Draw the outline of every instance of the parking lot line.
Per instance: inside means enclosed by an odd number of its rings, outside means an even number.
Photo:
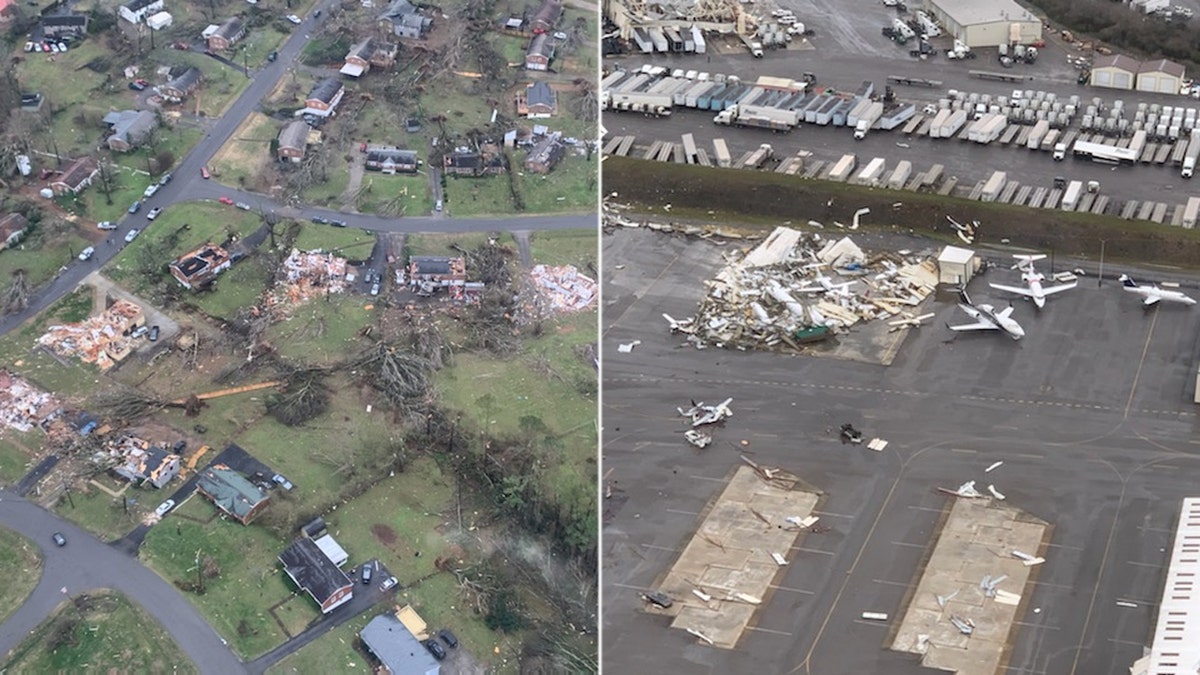
[[[1049,588],[1066,589],[1074,589],[1075,586],[1067,584],[1060,584],[1042,581],[1033,581],[1029,582],[1035,585],[1042,586]]]
[[[1012,624],[1040,629],[1051,630],[1057,631],[1062,629],[1059,627],[1036,623],[1021,621],[1013,621]]]
[[[1011,456],[1024,459],[1041,460],[1045,459],[1045,456],[1040,454],[1026,453],[1016,453]]]
[[[851,622],[858,624],[879,627],[890,627],[890,622],[884,621],[869,621],[861,619],[855,619]]]
[[[796,588],[781,586],[771,584],[767,586],[774,590],[776,590],[797,593],[807,595],[813,595],[816,594],[812,591]]]
[[[1046,675],[1046,671],[1042,670],[1030,670],[1023,666],[1017,665],[1008,665],[1005,670],[1019,670],[1022,675]]]
[[[877,579],[872,579],[873,582],[881,584],[897,586],[906,588],[910,586],[910,582],[900,582],[887,580]]]
[[[790,637],[793,635],[792,633],[770,629],[752,626],[746,626],[746,630],[761,632],[783,636]]]
[[[920,510],[940,513],[944,510],[942,508],[938,508],[928,507],[917,505],[910,505],[906,507],[914,510]]]
[[[818,549],[814,549],[803,547],[797,547],[792,550],[810,553],[813,553],[831,556],[835,555],[835,553],[831,551],[827,551]]]
[[[650,549],[671,552],[678,552],[678,548],[669,547],[665,547],[651,544],[642,544],[642,547]]]
[[[815,510],[810,513],[824,517],[832,517],[853,519],[856,516],[849,514],[843,514],[821,511],[817,511]]]
[[[1124,412],[1124,419],[1128,419],[1130,411],[1132,407],[1141,372],[1144,365],[1156,324],[1159,313],[1157,306],[1154,310],[1150,326],[1148,330],[1142,353],[1137,366]]]
[[[1138,647],[1145,647],[1145,642],[1138,642],[1113,638],[1108,638],[1109,642],[1117,644],[1133,646]]]
[[[1148,563],[1136,561],[1126,561],[1127,564],[1131,565],[1151,568],[1158,569],[1162,567],[1162,565],[1157,563]]]
[[[665,512],[675,514],[694,516],[699,515],[699,512],[685,510],[675,509],[665,509]]]
[[[722,477],[718,478],[706,476],[692,475],[688,477],[696,480],[704,480],[717,482],[722,483],[728,483],[728,477]]]
[[[1052,547],[1066,550],[1081,551],[1085,548],[1078,546],[1073,546],[1069,545],[1052,543],[1049,543],[1045,546]]]
[[[907,542],[897,541],[892,541],[891,544],[899,546],[903,546],[915,548],[923,549],[927,546],[924,544],[919,544]]]
[[[978,454],[977,450],[961,448],[948,448],[952,452],[966,454]]]

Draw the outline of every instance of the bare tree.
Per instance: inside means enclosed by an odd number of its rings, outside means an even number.
[[[119,181],[119,175],[118,170],[109,157],[104,156],[99,160],[97,177],[99,181],[99,189],[105,197],[107,206],[113,204],[112,194],[116,191]]]
[[[2,304],[0,311],[4,314],[16,313],[25,309],[28,305],[29,293],[30,291],[25,270],[20,268],[13,271],[12,276],[12,281],[0,300]]]

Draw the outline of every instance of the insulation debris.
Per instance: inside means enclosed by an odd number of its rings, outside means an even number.
[[[985,473],[989,473],[999,467],[1005,462],[1001,461],[997,461],[992,464],[985,469]]]
[[[1006,499],[1005,495],[1001,493],[991,484],[988,485],[988,490],[992,495],[995,498],[1002,501]]]
[[[713,439],[711,435],[694,429],[688,429],[684,435],[686,440],[692,445],[698,448],[704,448],[711,444]]]
[[[594,302],[597,292],[596,282],[591,278],[579,273],[575,267],[570,265],[560,266],[551,266],[539,264],[533,267],[530,273],[534,285],[546,299],[552,312],[567,312],[578,311],[588,308]]]
[[[77,358],[86,363],[95,364],[101,371],[106,371],[128,356],[139,343],[139,339],[132,336],[133,331],[145,324],[145,317],[140,306],[125,300],[117,300],[107,309],[98,315],[90,317],[79,323],[50,326],[46,333],[38,338],[38,344],[60,356]]]
[[[754,248],[726,255],[726,265],[713,279],[705,282],[707,291],[694,317],[678,320],[664,314],[672,332],[683,333],[696,348],[711,346],[745,349],[798,350],[802,344],[820,341],[857,323],[903,315],[912,323],[908,308],[919,304],[932,292],[937,282],[936,264],[929,256],[904,256],[887,252],[869,256],[850,238],[830,239],[780,226]]]
[[[631,353],[635,347],[641,344],[641,340],[635,340],[629,343],[623,343],[619,344],[618,349],[618,353]]]
[[[345,259],[317,250],[306,252],[293,249],[280,268],[280,279],[268,301],[269,306],[276,307],[295,306],[316,298],[345,292],[347,267]]]
[[[54,396],[35,387],[19,376],[0,369],[0,422],[6,426],[21,432],[28,432],[36,426],[41,427],[62,413],[62,403]]]
[[[868,448],[874,451],[878,452],[882,452],[888,445],[888,441],[880,438],[875,438],[867,444]]]
[[[702,402],[696,403],[693,399],[691,408],[685,410],[681,407],[677,408],[678,413],[685,418],[690,418],[693,427],[722,422],[725,418],[733,416],[728,406],[734,399],[730,398],[715,406],[706,405]]]
[[[787,522],[798,527],[806,529],[811,527],[818,522],[819,517],[815,516],[809,516],[802,518],[795,516],[790,516],[785,518],[786,522]]]
[[[1037,557],[1014,549],[1011,553],[1015,557],[1021,560],[1025,566],[1029,567],[1038,565],[1044,563],[1045,559],[1041,557]]]

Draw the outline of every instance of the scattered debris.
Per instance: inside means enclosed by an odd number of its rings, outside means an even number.
[[[582,274],[573,265],[553,266],[538,264],[531,269],[530,275],[534,285],[542,294],[548,302],[551,310],[557,312],[567,312],[578,311],[588,308],[594,302],[597,292],[597,286],[594,280]]]
[[[1002,575],[999,577],[993,579],[990,575],[985,575],[980,585],[981,590],[983,590],[986,597],[995,597],[998,584],[1009,577],[1006,575]]]
[[[1002,501],[1006,499],[1005,495],[997,491],[993,484],[989,484],[988,489],[992,496],[998,500]]]
[[[619,344],[618,349],[618,353],[631,353],[635,347],[641,344],[641,340],[635,340],[632,342]]]
[[[866,611],[861,614],[861,618],[865,620],[878,621],[887,621],[889,616],[887,613]]]
[[[982,498],[984,495],[975,489],[975,481],[968,481],[960,486],[955,490],[951,490],[939,487],[937,491],[965,498]]]
[[[819,517],[815,516],[809,516],[802,518],[795,516],[790,516],[785,518],[785,521],[798,527],[806,529],[812,528],[813,525],[818,522]]]
[[[917,642],[916,649],[917,653],[924,654],[930,644],[928,634],[919,634],[917,637]]]
[[[38,389],[22,378],[5,370],[0,370],[0,423],[21,432],[28,432],[36,426],[42,427],[62,413],[63,408],[60,401],[53,395]]]
[[[975,627],[973,621],[969,618],[965,620],[954,615],[953,614],[950,618],[951,623],[964,635],[971,635],[973,632]]]
[[[985,473],[989,473],[1004,464],[1003,460],[995,462],[985,469]]]
[[[880,438],[874,438],[867,444],[867,448],[877,452],[881,452],[888,446],[888,441],[884,440]]]
[[[705,593],[698,589],[693,589],[692,592],[693,594],[704,602],[709,602],[712,600],[712,596]]]
[[[851,423],[844,423],[840,429],[840,436],[843,444],[849,443],[854,444],[860,444],[862,441],[862,434],[859,430],[855,429]]]
[[[995,601],[1001,604],[1015,606],[1019,604],[1021,596],[1017,594],[999,589],[995,591],[994,598]]]
[[[687,632],[709,644],[710,646],[714,644],[713,640],[700,632],[691,628],[687,628]]]
[[[345,293],[347,265],[345,259],[317,250],[302,252],[294,248],[288,257],[284,260],[279,272],[280,278],[268,300],[268,308],[282,309],[332,294]]]
[[[778,566],[785,566],[788,564],[785,558],[780,554],[776,552],[772,552],[771,555],[774,560]]]
[[[691,401],[692,407],[686,411],[681,408],[677,408],[680,415],[692,419],[692,426],[696,427],[720,422],[726,418],[733,416],[728,407],[733,399],[729,398],[719,405],[713,406],[706,405],[702,402],[698,403]]]
[[[692,445],[698,448],[704,448],[711,444],[713,439],[711,435],[694,429],[686,430],[684,435],[687,441]]]
[[[955,590],[954,592],[947,596],[936,595],[936,599],[938,604],[940,608],[945,608],[948,602],[958,595],[959,590]]]
[[[132,337],[137,329],[145,324],[145,318],[141,307],[127,300],[118,300],[101,314],[90,317],[79,323],[50,326],[45,334],[38,338],[38,344],[61,356],[79,358],[82,362],[95,364],[101,371],[106,371],[128,356],[139,343],[139,338]]]
[[[659,591],[651,591],[642,594],[641,597],[646,601],[664,609],[669,608],[674,604],[671,598],[667,595]]]
[[[1116,605],[1120,607],[1131,608],[1138,608],[1138,604],[1126,601],[1116,601]]]
[[[1033,566],[1044,563],[1045,559],[1040,557],[1036,557],[1018,550],[1013,550],[1010,554],[1023,561],[1024,566]]]

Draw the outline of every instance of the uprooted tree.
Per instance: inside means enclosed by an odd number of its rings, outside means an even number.
[[[287,378],[282,392],[271,395],[266,401],[266,411],[278,421],[287,426],[298,426],[324,413],[328,408],[330,400],[330,393],[324,381],[325,374],[322,370],[304,369],[293,373]]]

